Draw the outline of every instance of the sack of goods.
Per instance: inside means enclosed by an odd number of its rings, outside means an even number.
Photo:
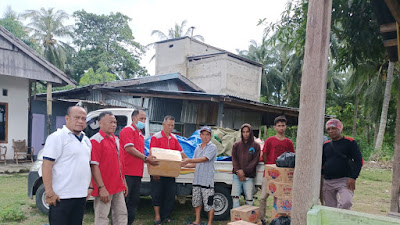
[[[159,165],[155,166],[149,165],[148,168],[148,172],[149,174],[154,176],[173,177],[178,177],[180,173],[182,157],[180,151],[158,148],[151,148],[150,153],[152,155],[156,157],[159,161]]]
[[[295,153],[289,152],[285,152],[279,156],[276,160],[276,164],[278,167],[293,168],[295,167]]]
[[[291,223],[291,218],[289,217],[283,216],[279,216],[281,217],[276,218],[271,221],[270,225],[290,225]]]

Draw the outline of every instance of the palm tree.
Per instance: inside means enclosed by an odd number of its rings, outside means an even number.
[[[151,36],[156,35],[159,37],[160,41],[169,39],[173,39],[183,37],[190,37],[197,40],[204,42],[204,37],[201,35],[193,35],[193,34],[195,27],[193,26],[190,27],[184,32],[187,22],[186,20],[183,20],[180,25],[176,23],[174,27],[169,29],[167,34],[159,30],[154,30],[151,32]],[[146,48],[153,48],[155,44],[156,43],[151,43],[146,46]],[[155,56],[154,54],[150,60],[150,62],[154,60]]]
[[[67,44],[56,39],[66,37],[72,37],[71,26],[65,26],[64,22],[69,19],[69,15],[65,11],[61,10],[54,11],[54,8],[50,8],[47,10],[43,8],[39,10],[28,10],[21,14],[24,19],[31,19],[27,26],[29,31],[33,33],[33,37],[40,43],[42,43],[43,52],[42,53],[47,60],[56,66],[63,71],[65,71],[65,63],[67,60],[67,48],[71,48]]]
[[[159,30],[153,30],[151,33],[152,37],[153,35],[157,35],[160,39],[160,40],[164,40],[177,38],[184,37],[191,37],[193,38],[204,42],[204,37],[200,35],[193,35],[193,34],[195,27],[193,26],[190,27],[184,32],[187,22],[186,20],[183,20],[180,25],[176,23],[174,27],[169,29],[168,31],[168,35]]]
[[[384,136],[387,121],[387,117],[389,105],[389,103],[391,95],[391,90],[393,77],[394,67],[395,62],[389,61],[388,69],[387,74],[386,81],[386,85],[384,94],[384,98],[382,108],[381,116],[379,125],[379,129],[375,145],[374,150],[381,149],[382,147]]]

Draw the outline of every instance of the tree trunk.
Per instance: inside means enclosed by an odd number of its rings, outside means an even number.
[[[355,102],[354,111],[353,120],[353,124],[352,137],[354,138],[356,137],[357,127],[358,108],[359,103],[359,99],[358,97],[360,90],[361,87],[360,84],[358,84],[356,89]]]
[[[393,172],[392,185],[391,200],[391,204],[390,211],[398,213],[399,212],[399,208],[400,186],[400,178],[399,180],[400,174],[400,80],[399,78],[398,89],[397,110],[396,120],[395,139],[394,153],[393,164]],[[399,74],[400,76],[400,71]]]
[[[392,81],[393,77],[394,66],[395,62],[393,62],[389,61],[386,83],[385,91],[384,95],[384,99],[382,107],[381,119],[380,120],[379,129],[376,141],[374,150],[381,149],[382,147],[384,136],[387,120],[387,116],[391,94]]]
[[[378,134],[379,130],[378,122],[376,122],[373,124],[374,128],[374,147],[375,147]]]
[[[322,152],[323,130],[327,84],[328,62],[329,36],[330,32],[332,4],[332,0],[309,0],[308,8],[304,62],[301,81],[299,119],[297,134],[296,153],[296,166],[293,184],[293,197],[292,224],[297,225],[307,225],[307,213],[313,205],[318,204],[320,189]]]

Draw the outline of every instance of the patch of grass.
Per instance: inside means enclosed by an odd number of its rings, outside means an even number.
[[[0,224],[9,225],[43,225],[48,223],[47,215],[40,212],[36,207],[35,200],[27,198],[27,174],[15,174],[11,175],[0,175],[0,211],[1,219]],[[391,182],[392,178],[392,171],[373,168],[363,168],[359,178],[357,180],[355,195],[353,201],[354,205],[352,210],[362,212],[383,215],[387,215],[390,207]],[[172,215],[174,222],[170,224],[184,224],[194,221],[194,211],[192,207],[190,199],[189,199],[182,205],[176,202],[174,211]],[[150,197],[143,197],[138,208],[137,217],[135,224],[140,225],[153,225],[154,213],[152,206]],[[88,203],[86,209],[84,220],[84,225],[89,225],[94,224],[94,215],[92,203]],[[272,208],[272,198],[270,197],[267,204],[267,218],[269,218]],[[255,204],[258,207],[260,190],[256,195]],[[220,225],[225,224],[229,221],[217,221],[212,224]],[[202,222],[207,222],[206,218],[202,217]],[[5,208],[7,213],[3,212]]]
[[[19,222],[25,219],[26,217],[22,211],[20,207],[16,206],[8,206],[6,207],[2,207],[0,210],[0,218],[2,222],[11,222],[15,221]]]
[[[391,182],[392,180],[392,171],[387,170],[383,169],[371,168],[366,168],[361,171],[359,178],[363,180],[377,181],[386,182]]]
[[[381,215],[388,215],[390,208],[391,193],[392,177],[392,171],[383,169],[371,168],[364,168],[360,174],[359,178],[357,180],[355,193],[353,201],[354,204],[352,210],[369,213]]]

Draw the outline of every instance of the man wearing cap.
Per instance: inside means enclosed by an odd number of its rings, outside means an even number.
[[[191,168],[196,168],[195,171],[193,183],[192,198],[192,204],[195,209],[196,219],[192,224],[194,225],[198,225],[201,223],[200,218],[200,213],[203,205],[204,211],[208,212],[208,225],[211,225],[213,220],[214,214],[214,175],[215,171],[214,166],[214,162],[216,158],[217,152],[217,147],[211,141],[212,136],[212,132],[210,127],[205,126],[200,129],[200,136],[202,143],[196,147],[193,158],[192,159],[186,158],[183,160],[182,165],[183,166]]]
[[[331,140],[326,141],[323,146],[322,164],[324,181],[323,184],[323,191],[324,205],[326,206],[345,209],[351,209],[352,205],[352,200],[354,193],[356,181],[361,170],[362,164],[362,156],[357,142],[353,138],[342,136],[343,124],[337,119],[331,119],[326,124],[326,129]]]

